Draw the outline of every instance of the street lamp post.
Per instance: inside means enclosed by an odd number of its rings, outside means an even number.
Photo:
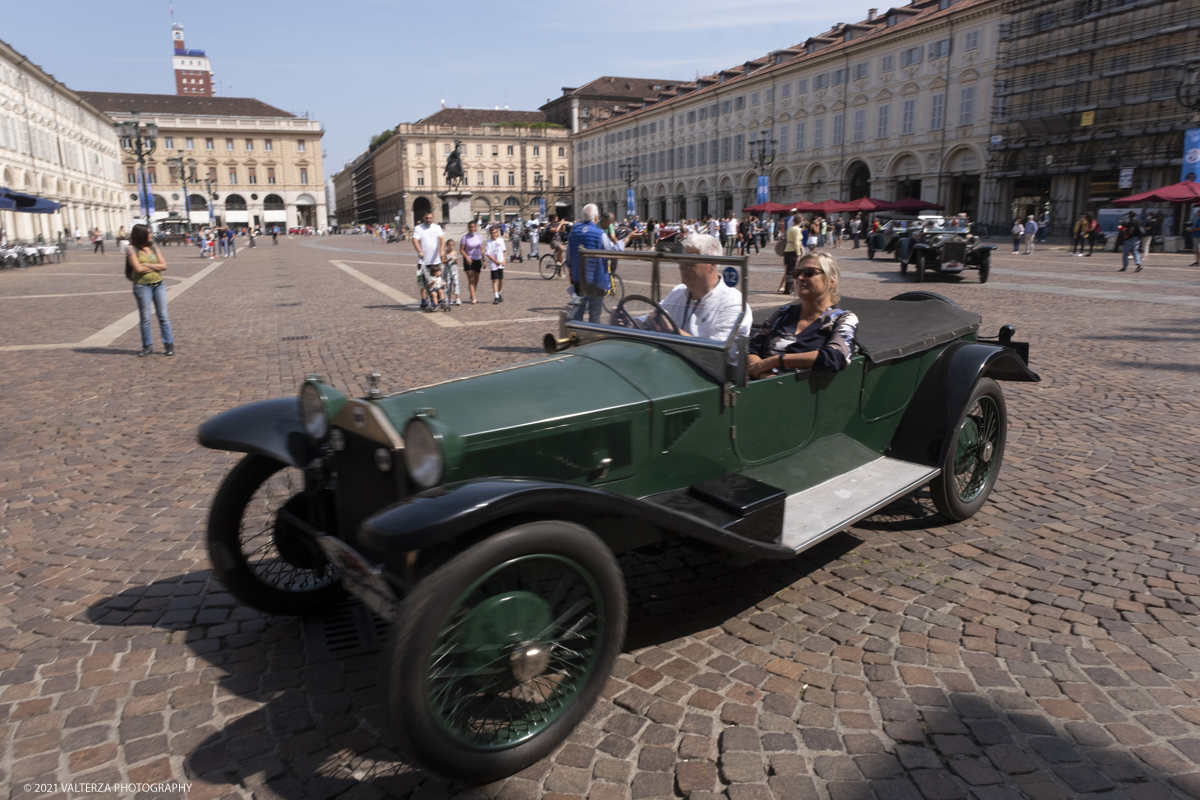
[[[177,169],[181,183],[183,193],[185,216],[185,230],[190,233],[191,229],[190,208],[190,197],[188,190],[188,183],[198,183],[195,173],[196,160],[192,158],[184,158],[182,149],[177,157],[165,159],[168,165]]]
[[[214,218],[212,211],[212,202],[218,199],[217,195],[213,191],[213,187],[218,184],[210,177],[206,177],[202,180],[205,186],[207,199],[206,206],[209,213],[209,226],[212,227],[216,224]]]
[[[138,111],[130,111],[134,118],[130,121],[117,123],[115,127],[122,149],[136,157],[139,165],[138,179],[139,183],[139,194],[142,198],[142,209],[145,213],[145,220],[148,227],[151,223],[151,207],[153,202],[149,182],[145,170],[146,158],[156,152],[158,132],[157,125],[153,123],[141,124]]]
[[[632,158],[618,164],[618,168],[621,179],[626,183],[626,214],[629,218],[635,215],[635,200],[633,187],[639,177],[639,164],[636,158]]]
[[[769,201],[769,177],[766,172],[775,160],[776,140],[767,138],[767,132],[763,131],[760,135],[760,139],[755,142],[751,142],[751,158],[758,174],[757,201],[762,203]]]

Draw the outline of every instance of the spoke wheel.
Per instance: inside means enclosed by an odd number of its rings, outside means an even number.
[[[431,771],[459,780],[487,782],[515,773],[542,758],[565,739],[597,700],[625,637],[626,602],[622,576],[612,553],[600,539],[582,526],[560,522],[537,522],[519,526],[473,546],[422,580],[405,601],[393,635],[389,693],[389,714],[405,752]]]
[[[606,294],[602,301],[603,308],[606,313],[611,314],[620,306],[625,297],[625,292],[622,278],[614,272],[610,274],[611,288]]]
[[[346,596],[338,575],[302,526],[323,527],[317,500],[304,492],[304,473],[272,459],[251,455],[240,461],[223,481],[210,510],[207,537],[208,549],[216,577],[239,601],[270,614],[301,615],[328,608]]]
[[[553,253],[548,253],[543,255],[539,259],[539,272],[542,278],[546,280],[553,279],[556,275],[556,267]]]
[[[955,430],[952,445],[948,447],[940,475],[931,482],[930,487],[932,498],[940,514],[952,520],[961,521],[973,516],[986,501],[996,481],[1004,454],[1007,424],[1006,408],[1000,387],[993,379],[984,378],[979,381]]]

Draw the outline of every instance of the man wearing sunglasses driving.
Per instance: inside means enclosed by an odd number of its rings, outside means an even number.
[[[742,314],[742,295],[738,290],[727,285],[722,279],[716,265],[702,262],[680,262],[681,283],[672,289],[660,304],[678,328],[681,335],[715,340],[724,342],[736,325],[740,334],[749,335],[752,324],[749,308]],[[722,244],[709,234],[693,234],[683,241],[683,253],[688,254],[718,256],[722,255]],[[654,313],[640,318],[639,322],[646,328],[671,333],[676,333],[669,323]]]

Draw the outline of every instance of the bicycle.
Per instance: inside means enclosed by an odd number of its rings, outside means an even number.
[[[554,253],[548,253],[541,255],[538,261],[540,274],[543,279],[549,280],[562,275],[564,264],[560,262],[556,262]]]

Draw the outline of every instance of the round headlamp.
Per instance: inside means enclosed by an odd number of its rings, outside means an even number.
[[[323,440],[329,431],[328,417],[324,402],[317,386],[310,382],[306,382],[300,390],[299,401],[301,419],[305,429],[309,436],[316,440]]]
[[[406,466],[410,476],[422,488],[429,488],[438,484],[442,478],[444,461],[440,440],[431,427],[423,418],[415,417],[406,426],[404,434],[404,457]]]

